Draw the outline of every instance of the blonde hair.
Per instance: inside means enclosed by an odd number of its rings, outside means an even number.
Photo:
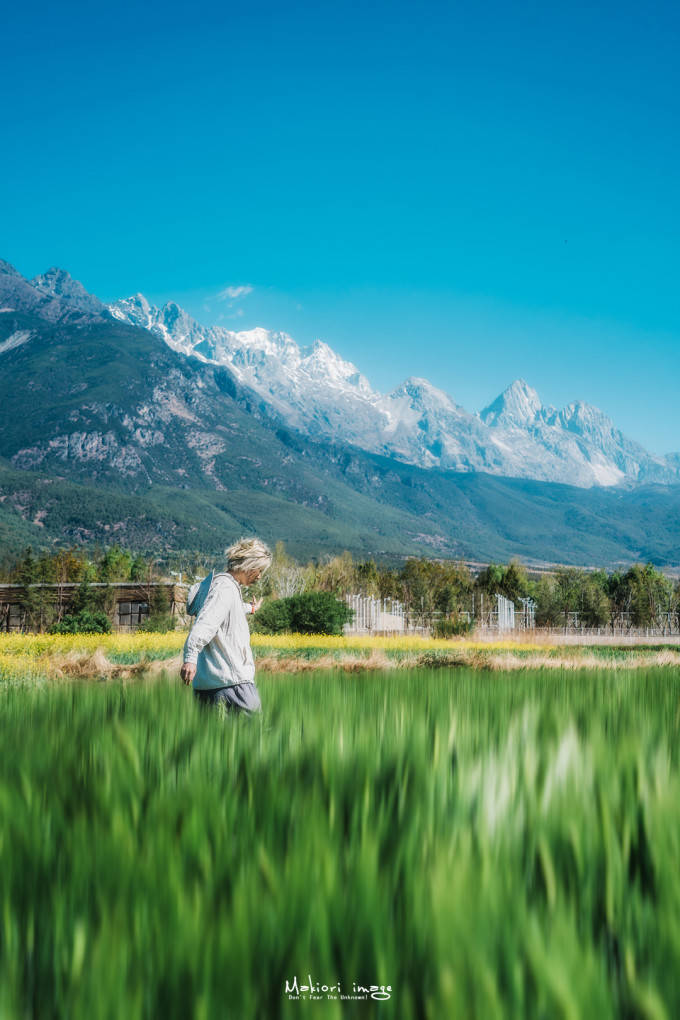
[[[246,573],[255,570],[265,571],[270,565],[272,561],[272,555],[267,545],[257,538],[247,539],[243,538],[228,548],[225,553],[228,571],[233,573],[235,571]]]

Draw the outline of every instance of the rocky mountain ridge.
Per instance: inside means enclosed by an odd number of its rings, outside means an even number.
[[[318,434],[288,425],[291,385],[287,379],[278,408],[240,378],[232,363],[217,364],[208,349],[190,354],[174,349],[160,333],[123,320],[93,304],[75,282],[56,271],[30,281],[0,268],[0,544],[71,542],[125,542],[150,548],[212,548],[253,531],[273,541],[280,539],[304,557],[348,548],[363,556],[431,555],[480,559],[517,555],[546,561],[612,563],[644,559],[676,565],[680,546],[680,486],[575,487],[469,471],[462,473],[413,465],[333,439],[319,424]],[[238,344],[232,358],[246,381],[246,367],[263,360],[275,380],[282,356],[294,367],[303,402],[315,379],[322,394],[348,390],[364,409],[373,391],[323,344],[302,352],[289,337],[250,332],[250,346]],[[425,380],[411,379],[390,394],[390,419],[380,435],[407,447],[422,418],[447,428],[453,419],[472,429],[490,429]],[[514,392],[494,410],[511,428],[531,395]],[[602,427],[598,418],[576,407],[563,419],[578,429]],[[325,429],[335,428],[341,413],[327,413]],[[324,369],[336,359],[335,375]]]
[[[348,445],[425,468],[541,480],[584,487],[674,483],[680,480],[680,454],[656,457],[622,434],[599,408],[577,401],[560,410],[543,406],[536,391],[523,380],[517,380],[479,414],[471,414],[426,380],[412,377],[386,395],[375,390],[357,368],[320,341],[302,348],[288,334],[259,328],[242,331],[200,325],[173,301],[158,309],[139,294],[106,306],[62,270],[54,268],[28,282],[10,264],[0,262],[0,308],[6,322],[13,316],[15,328],[0,337],[0,356],[29,342],[33,334],[25,317],[38,316],[47,326],[81,328],[88,324],[119,323],[149,331],[177,354],[196,364],[226,369],[242,390],[250,392],[264,415],[310,437]]]
[[[89,294],[79,282],[72,279],[68,273],[55,267],[29,281],[24,278],[10,263],[0,259],[0,313],[32,314],[49,323],[67,323],[76,324],[110,317],[109,311],[97,298]]]
[[[302,349],[289,335],[260,328],[240,332],[196,322],[173,301],[158,309],[141,294],[110,304],[109,313],[118,320],[141,326],[163,338],[174,350],[207,363],[228,367],[243,385],[250,388],[280,413],[288,425],[312,436],[321,436],[423,467],[487,473],[589,487],[654,483],[669,484],[680,479],[677,456],[657,457],[626,437],[599,408],[577,401],[560,410],[543,406],[537,393],[523,380],[516,380],[480,414],[470,413],[426,380],[412,377],[388,394],[378,393],[354,365],[345,361],[323,341]]]

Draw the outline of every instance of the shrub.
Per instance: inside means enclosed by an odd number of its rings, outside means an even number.
[[[289,598],[268,600],[252,619],[252,630],[259,633],[270,634],[278,634],[292,631]]]
[[[341,634],[343,625],[351,620],[354,612],[345,603],[328,592],[309,592],[290,597],[291,629],[297,633],[326,634]]]
[[[273,600],[262,607],[253,621],[253,631],[270,634],[289,632],[312,634],[341,634],[343,625],[351,620],[353,612],[344,602],[327,592],[309,592],[282,599]]]
[[[60,622],[53,625],[50,629],[50,633],[57,634],[110,633],[112,629],[111,622],[106,613],[99,611],[93,611],[85,609],[77,613],[64,616]]]

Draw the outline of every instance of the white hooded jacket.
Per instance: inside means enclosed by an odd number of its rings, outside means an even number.
[[[239,584],[231,574],[221,573],[214,576],[184,645],[184,662],[197,664],[192,687],[198,690],[210,690],[252,682],[256,673],[250,642],[250,635],[246,615],[247,608],[242,601]],[[199,607],[190,601],[189,608]]]

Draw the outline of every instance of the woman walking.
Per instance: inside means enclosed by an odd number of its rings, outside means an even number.
[[[185,643],[181,677],[185,685],[193,684],[194,695],[201,704],[220,705],[230,712],[251,714],[261,709],[260,697],[254,682],[255,668],[250,642],[247,614],[256,612],[262,600],[243,603],[240,587],[254,584],[271,564],[272,556],[267,546],[258,539],[242,539],[226,551],[226,572],[213,574],[189,594],[188,611],[198,614]]]

